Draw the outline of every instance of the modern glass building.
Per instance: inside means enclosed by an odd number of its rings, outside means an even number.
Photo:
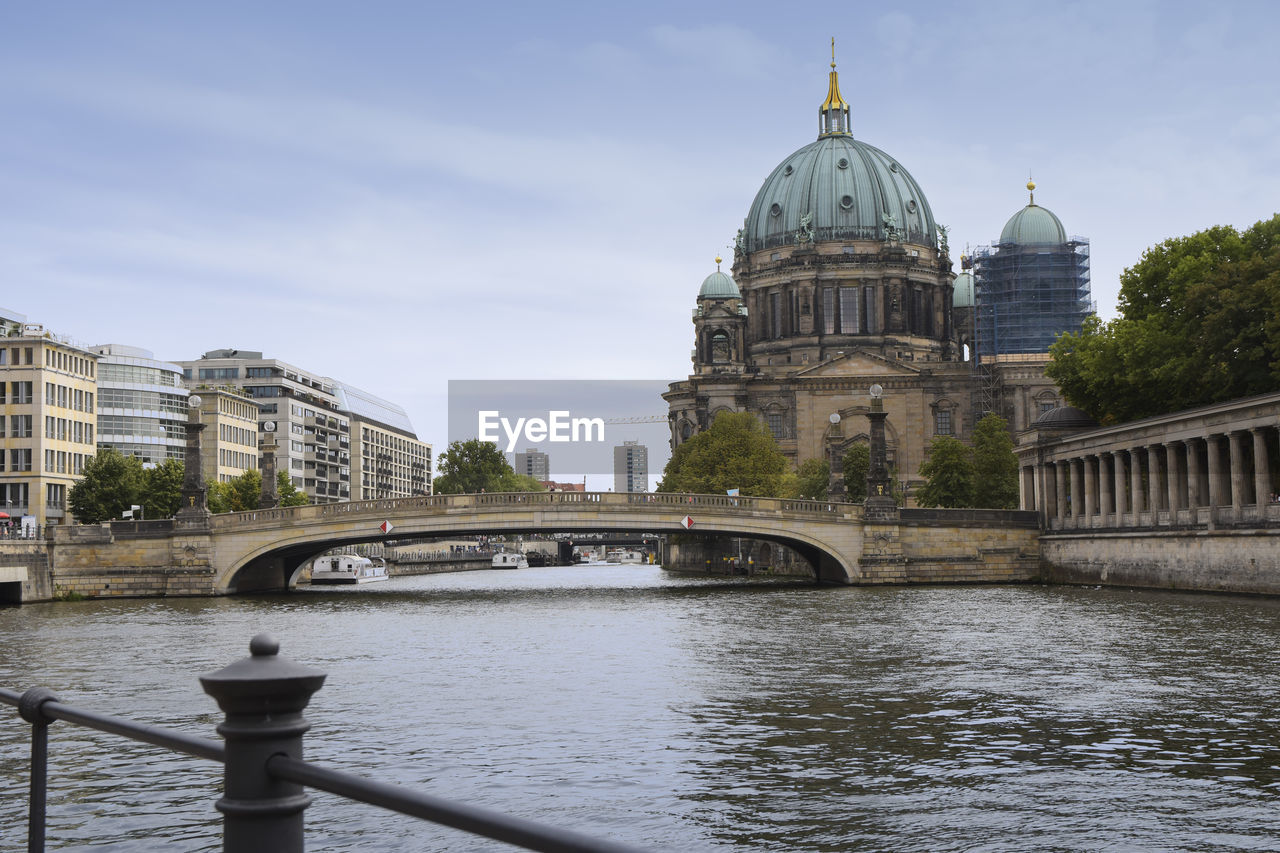
[[[168,459],[183,460],[185,452],[185,425],[188,415],[188,391],[182,384],[182,369],[179,365],[157,360],[149,350],[115,344],[90,347],[97,356],[98,429],[97,446],[114,448],[125,454],[138,457],[145,464],[160,464]]]

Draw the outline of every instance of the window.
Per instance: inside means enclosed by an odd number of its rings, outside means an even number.
[[[17,438],[29,438],[32,434],[32,426],[33,416],[29,415],[16,415],[10,417],[11,436]]]
[[[842,334],[855,334],[859,332],[858,287],[840,287],[840,330]]]
[[[935,435],[953,435],[952,418],[952,412],[949,410],[940,410],[935,412]]]
[[[775,439],[781,439],[786,437],[786,429],[785,416],[783,413],[769,412],[765,414],[765,423]]]
[[[1042,415],[1058,407],[1057,406],[1056,402],[1040,402],[1039,407],[1039,414]],[[2,425],[0,425],[0,436],[3,436]]]
[[[24,382],[10,382],[10,402],[16,404],[29,404],[33,402],[33,383],[29,381]]]
[[[31,448],[14,448],[10,450],[10,470],[16,472],[28,472],[32,470],[32,463],[33,453]]]
[[[239,371],[238,367],[230,367],[228,368],[200,368],[198,372],[199,379],[204,380],[214,380],[239,379]]]

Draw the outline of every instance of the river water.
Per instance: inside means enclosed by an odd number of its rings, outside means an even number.
[[[1280,836],[1280,601],[1056,586],[837,588],[684,577],[643,566],[585,566],[411,577],[355,588],[240,598],[77,602],[0,609],[0,686],[51,686],[68,702],[213,737],[219,714],[195,678],[244,656],[252,634],[267,629],[280,637],[283,655],[329,673],[308,711],[307,758],[433,793],[661,851],[1279,850]],[[51,730],[50,850],[220,850],[218,795],[221,767],[59,723]],[[307,813],[309,851],[424,851],[512,849],[319,793]],[[0,849],[21,849],[24,830],[27,729],[10,709],[0,705]]]

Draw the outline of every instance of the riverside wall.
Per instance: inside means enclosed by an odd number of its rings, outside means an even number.
[[[1040,541],[1042,570],[1046,581],[1057,583],[1100,585],[1210,592],[1280,595],[1280,528],[1198,530],[1098,531],[1087,534],[1043,534]]]
[[[1041,579],[1038,544],[1039,530],[1035,513],[993,510],[943,510],[903,509],[883,520],[866,519],[862,525],[863,544],[854,584],[999,583],[1033,582]],[[700,573],[816,577],[813,565],[796,550],[781,544],[743,539],[740,550],[737,539],[681,534],[668,544],[663,565],[670,570]]]
[[[14,604],[30,601],[50,600],[54,594],[47,543],[43,540],[0,540],[0,604]]]

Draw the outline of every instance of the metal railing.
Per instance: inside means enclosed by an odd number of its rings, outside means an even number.
[[[64,703],[50,689],[39,687],[20,693],[0,687],[0,703],[11,704],[32,727],[28,827],[28,853],[42,853],[45,845],[49,725],[59,720],[224,764],[223,795],[215,805],[223,815],[223,849],[229,853],[301,853],[304,849],[303,812],[310,802],[305,786],[527,849],[549,853],[638,853],[636,848],[437,797],[301,760],[303,733],[310,727],[301,713],[327,675],[278,656],[279,643],[269,634],[258,634],[250,643],[251,656],[200,678],[203,689],[216,699],[226,718],[216,729],[225,740],[216,741],[91,711]]]

